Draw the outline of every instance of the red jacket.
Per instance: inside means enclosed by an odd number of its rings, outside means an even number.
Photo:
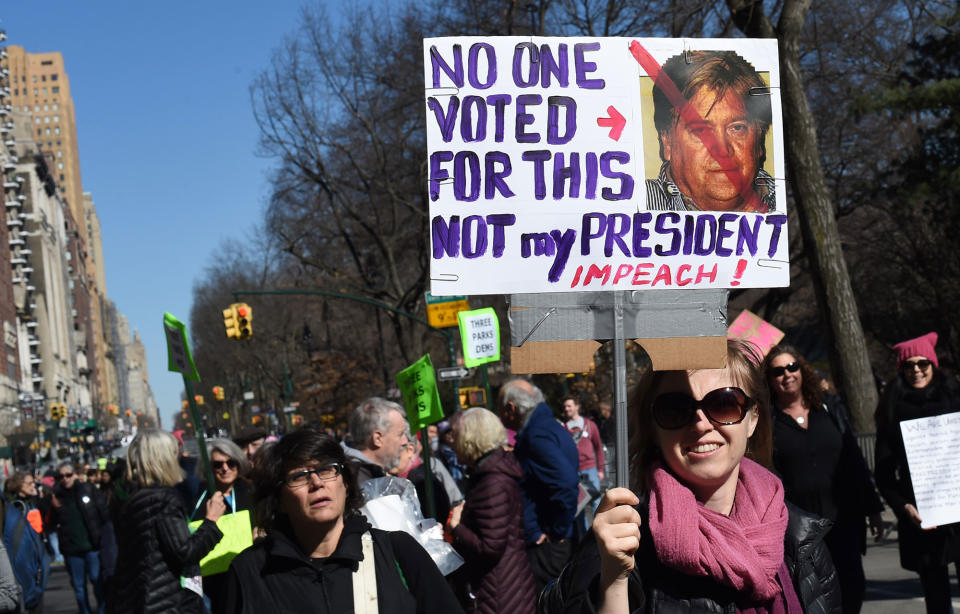
[[[582,430],[566,428],[574,438],[578,450],[579,472],[596,467],[601,473],[604,469],[605,460],[602,442],[599,429],[593,421],[583,416],[584,425]]]

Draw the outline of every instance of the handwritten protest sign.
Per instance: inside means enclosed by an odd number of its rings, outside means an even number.
[[[743,310],[728,328],[727,337],[731,339],[739,339],[753,344],[765,357],[770,350],[782,340],[785,334],[768,322],[748,310]]]
[[[414,363],[396,374],[395,379],[402,394],[408,421],[412,430],[416,431],[428,425],[442,420],[444,416],[436,383],[435,371],[428,353]]]
[[[956,444],[960,436],[960,412],[903,421],[900,425],[918,512],[922,519],[921,527],[925,528],[944,525],[960,521],[960,449]]]
[[[437,295],[574,291],[788,286],[789,282],[786,203],[782,182],[784,170],[777,48],[775,40],[707,39],[466,37],[425,39],[424,56],[431,246],[431,293]],[[715,75],[732,80],[722,96],[697,84]]]

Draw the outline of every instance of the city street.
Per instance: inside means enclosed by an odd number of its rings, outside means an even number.
[[[871,538],[868,544],[867,554],[864,560],[867,583],[866,600],[862,610],[863,614],[918,614],[924,612],[924,608],[920,585],[916,574],[900,568],[895,531],[890,539],[881,544],[875,544]],[[66,570],[63,566],[52,567],[51,577],[45,597],[44,614],[74,614],[76,610],[76,603]],[[954,608],[960,608],[960,595],[954,582]]]

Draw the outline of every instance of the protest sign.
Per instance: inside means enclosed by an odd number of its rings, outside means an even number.
[[[773,347],[777,345],[783,338],[785,334],[768,322],[748,310],[743,310],[729,327],[727,337],[731,339],[739,339],[753,344],[761,353],[765,357]]]
[[[474,310],[458,312],[458,316],[465,367],[470,368],[491,362],[496,362],[500,360],[500,335],[498,318],[495,311],[492,307]]]
[[[411,430],[416,431],[428,425],[442,420],[444,416],[437,387],[434,368],[428,353],[411,365],[396,374],[395,379],[403,397],[407,417]]]
[[[432,295],[787,286],[789,282],[786,201],[783,189],[784,165],[776,40],[746,39],[546,38],[515,37],[483,38],[426,38],[424,56],[431,247],[431,291]],[[698,88],[696,76],[712,71],[735,79],[719,98],[714,90]]]
[[[900,425],[918,512],[922,519],[921,528],[941,526],[960,521],[960,448],[955,445],[960,436],[960,412],[936,416],[902,421]]]

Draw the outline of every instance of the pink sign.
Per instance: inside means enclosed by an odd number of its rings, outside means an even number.
[[[786,334],[755,314],[747,310],[743,310],[740,314],[728,328],[727,338],[747,341],[755,345],[764,357],[776,345],[782,340]]]

